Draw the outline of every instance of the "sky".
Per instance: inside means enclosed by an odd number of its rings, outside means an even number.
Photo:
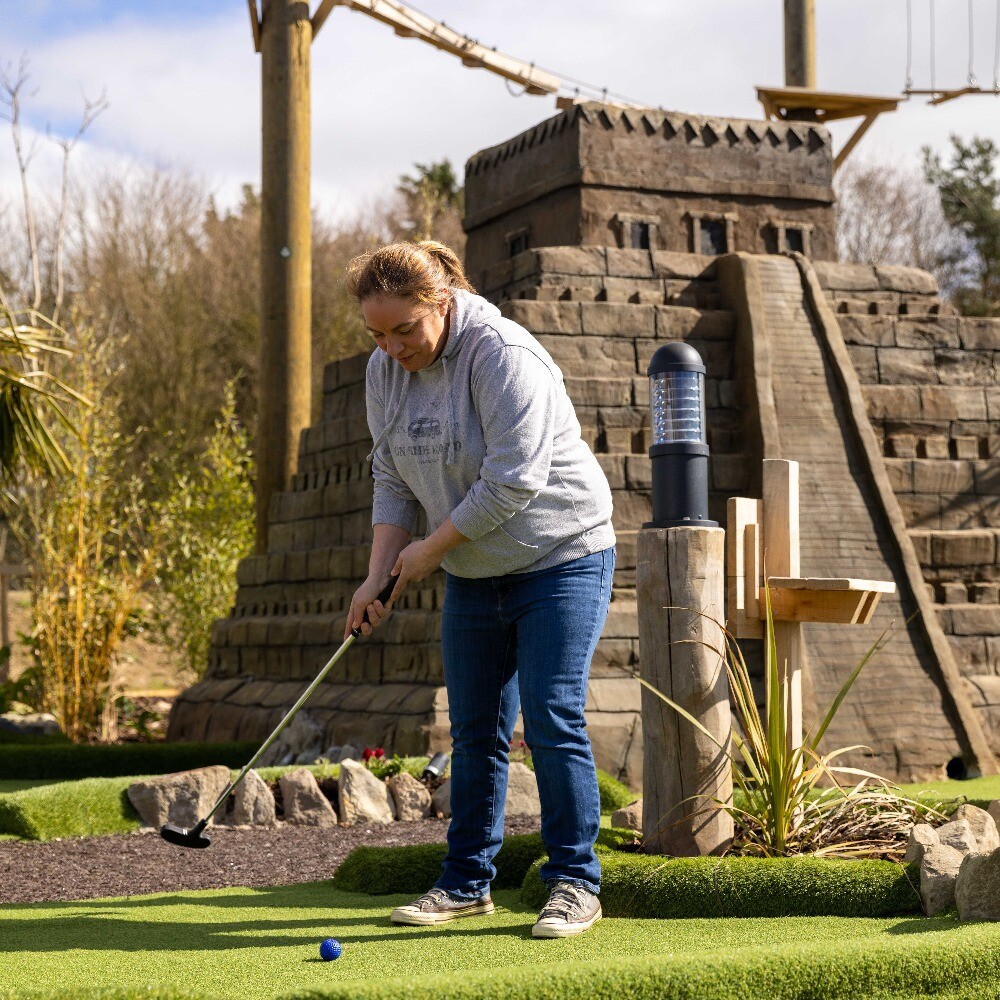
[[[223,206],[236,201],[243,183],[260,184],[260,59],[253,48],[246,0],[0,0],[0,66],[10,72],[24,53],[30,58],[31,83],[23,114],[26,135],[37,139],[30,180],[41,189],[55,184],[60,151],[48,138],[73,134],[86,98],[105,93],[111,105],[88,132],[72,161],[76,173],[137,162],[186,169],[205,181]],[[556,113],[552,97],[516,96],[504,80],[414,40],[400,38],[379,21],[336,7],[312,45],[312,199],[319,211],[333,218],[360,213],[416,164],[449,158],[459,168],[476,150],[496,144]],[[503,0],[421,0],[421,10],[489,45],[553,71],[665,109],[712,115],[761,118],[754,87],[783,84],[782,0]],[[907,0],[817,0],[817,84],[820,89],[889,96],[899,95],[907,75]],[[919,97],[879,120],[853,155],[917,165],[923,144],[947,153],[950,133],[987,136],[1000,143],[1000,96],[967,97],[932,109]],[[937,86],[964,86],[969,56],[968,0],[936,0],[935,67]],[[974,72],[984,88],[994,84],[998,4],[993,0],[972,0]],[[929,0],[913,0],[912,76],[916,87],[930,86]],[[9,129],[0,128],[0,199],[17,199],[19,183]],[[833,130],[838,149],[854,126],[837,123]]]

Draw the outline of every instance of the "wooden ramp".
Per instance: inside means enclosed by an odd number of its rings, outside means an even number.
[[[905,621],[921,608],[899,544],[887,507],[895,502],[874,479],[871,454],[859,438],[857,404],[845,389],[844,356],[838,359],[829,346],[829,333],[819,323],[837,323],[831,314],[816,316],[800,268],[791,257],[741,255],[750,307],[754,369],[761,417],[764,457],[796,460],[800,465],[801,573],[806,576],[896,580],[896,594],[885,594],[871,624],[854,626],[811,624],[803,626],[806,655],[805,705],[807,729],[817,711],[824,711],[863,654],[892,621],[898,632],[893,640],[866,669],[830,729],[824,745],[827,749],[865,743],[871,750],[850,754],[849,762],[899,780],[937,775],[956,756],[976,767],[983,735],[962,691],[953,662],[942,665],[939,647],[927,629],[938,624],[917,619],[906,626]]]

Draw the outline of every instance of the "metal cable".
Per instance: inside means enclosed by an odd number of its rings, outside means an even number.
[[[906,68],[906,78],[904,91],[909,92],[912,88],[913,84],[912,73],[912,0],[906,0],[906,23],[907,27]]]
[[[969,46],[968,85],[974,88],[977,84],[974,69],[974,7],[973,0],[968,0],[968,22]]]
[[[995,45],[993,75],[993,87],[994,91],[1000,93],[1000,0],[997,0],[996,9],[996,24]]]

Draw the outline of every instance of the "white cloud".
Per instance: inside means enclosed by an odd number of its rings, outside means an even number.
[[[210,17],[178,16],[176,23],[141,24],[142,6],[131,5],[132,13],[29,45],[37,94],[31,101],[36,126],[49,120],[66,129],[78,117],[82,92],[94,97],[105,88],[112,105],[88,136],[87,157],[125,157],[184,166],[205,177],[224,202],[235,199],[243,182],[259,183],[260,57],[253,52],[245,5],[231,0]],[[413,164],[447,157],[460,166],[475,150],[500,142],[555,112],[550,98],[510,97],[503,81],[416,41],[399,39],[388,27],[345,9],[335,9],[312,48],[313,132],[313,200],[327,212],[359,207],[390,187]],[[504,5],[425,0],[435,16],[502,50],[566,74],[676,110],[759,118],[754,86],[782,82],[781,4],[776,0],[703,0],[699,3],[647,0],[613,6],[598,0],[509,0]],[[903,0],[874,4],[869,0],[831,0],[818,6],[818,83],[823,88],[875,94],[897,94],[907,73]],[[858,151],[915,161],[924,142],[944,150],[949,132],[988,135],[1000,142],[997,99],[977,96],[932,109],[912,101],[896,114],[883,116]],[[962,17],[938,15],[937,83],[963,83],[966,71],[964,4],[952,6]],[[983,20],[977,33],[976,60],[981,83],[992,84],[992,23],[983,4],[976,3]],[[0,133],[0,190],[10,196],[12,165],[8,137]],[[927,31],[918,23],[913,68],[925,83]],[[7,59],[27,46],[17,37],[17,16],[0,58]],[[853,126],[836,125],[835,136],[842,143]],[[52,6],[49,17],[58,20],[61,8]],[[37,180],[45,178],[40,154]]]

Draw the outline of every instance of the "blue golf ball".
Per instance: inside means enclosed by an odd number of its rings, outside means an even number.
[[[342,953],[342,946],[336,939],[328,938],[321,942],[319,950],[321,958],[325,961],[332,961],[338,959]]]

